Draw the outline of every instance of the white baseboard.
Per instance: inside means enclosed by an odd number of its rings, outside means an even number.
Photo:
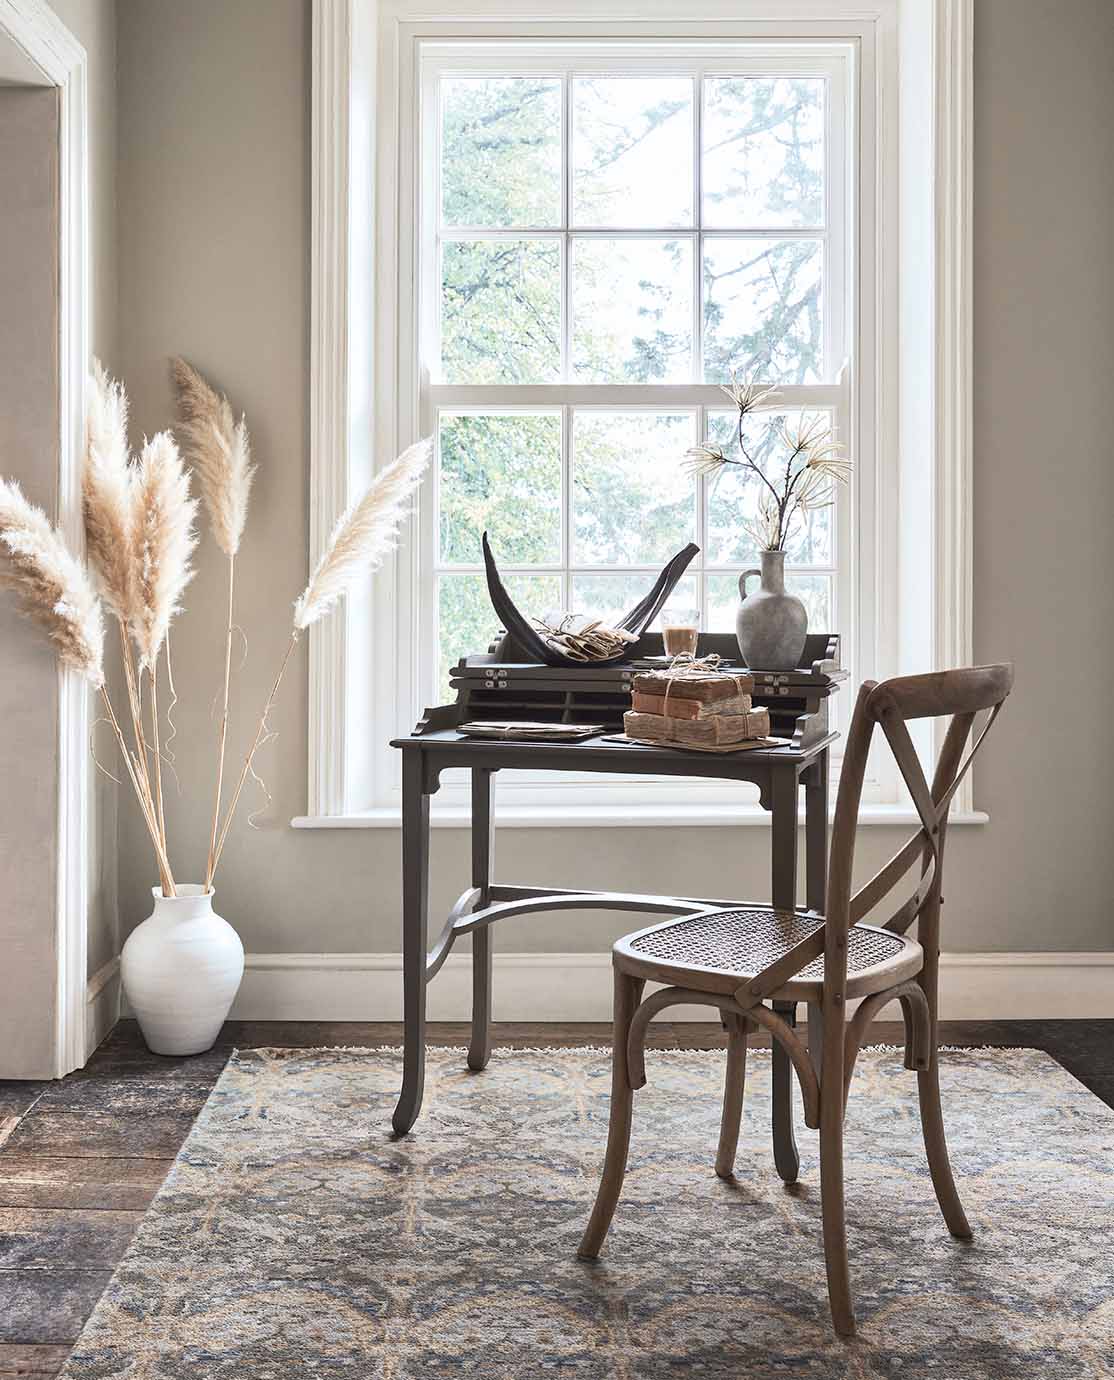
[[[1114,953],[1028,953],[946,953],[941,956],[941,1017],[947,1019],[1097,1018],[1114,1016]],[[397,1021],[402,1014],[401,955],[388,953],[329,953],[325,954],[248,954],[243,983],[231,1013],[235,1019]],[[494,957],[494,1016],[496,1020],[594,1022],[610,1020],[612,999],[610,953],[497,953]],[[431,1020],[467,1021],[471,1003],[471,959],[467,953],[451,955],[429,989],[428,1014]],[[708,1020],[708,1010],[680,1007],[669,1013],[670,1020]]]
[[[86,991],[85,1046],[86,1062],[119,1019],[121,999],[120,960],[118,956],[105,963],[88,981]]]

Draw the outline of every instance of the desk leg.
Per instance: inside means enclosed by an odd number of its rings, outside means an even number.
[[[806,842],[806,900],[810,909],[823,913],[826,906],[829,751],[825,749],[808,770],[805,780]],[[818,1077],[821,1073],[822,1055],[822,1013],[819,1004],[808,1003],[808,1047]]]
[[[828,794],[829,752],[825,748],[808,770],[805,784],[806,836],[806,901],[810,909],[824,913],[826,901],[828,822]]]
[[[429,795],[425,792],[424,771],[424,754],[420,749],[403,752],[402,813],[404,1042],[403,1086],[393,1117],[393,1128],[399,1136],[408,1134],[420,1111],[424,1087],[426,1023],[426,962],[429,866]]]
[[[490,904],[490,887],[492,882],[494,833],[493,804],[493,771],[486,768],[472,768],[472,787],[471,837],[472,841],[472,886],[480,890],[475,909],[481,909]],[[467,1062],[472,1071],[481,1071],[489,1061],[491,1045],[490,1022],[491,1018],[492,971],[491,926],[472,932],[473,995],[471,1036]]]
[[[772,904],[779,909],[794,909],[796,903],[798,778],[792,766],[773,769],[771,792]],[[785,1183],[796,1182],[799,1171],[799,1157],[793,1125],[792,1072],[788,1053],[774,1040],[772,1051],[772,1123],[775,1166]],[[792,1026],[796,1024],[796,1002],[774,1002],[772,1008]]]

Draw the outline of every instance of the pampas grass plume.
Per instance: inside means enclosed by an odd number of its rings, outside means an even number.
[[[61,660],[99,689],[103,684],[103,628],[100,605],[85,567],[70,553],[61,535],[42,510],[27,501],[17,483],[0,480],[0,584],[21,595],[23,611],[48,633]]]
[[[96,360],[89,384],[86,418],[86,442],[82,471],[82,498],[87,550],[104,600],[116,617],[127,624],[135,613],[135,586],[133,552],[134,518],[131,487],[132,475],[128,449],[128,398],[121,384],[107,374],[100,362]]]
[[[213,536],[219,548],[230,558],[237,554],[246,520],[248,501],[255,472],[251,459],[250,441],[244,417],[236,422],[228,399],[211,387],[198,371],[182,358],[174,358],[171,367],[183,432],[190,461],[197,473]]]
[[[140,654],[141,667],[154,665],[171,620],[179,609],[181,594],[194,573],[189,561],[197,542],[194,525],[199,504],[190,497],[189,480],[172,435],[163,431],[144,443],[135,476],[137,583],[136,609],[132,622],[132,634]]]
[[[364,496],[344,513],[335,526],[328,547],[320,559],[304,592],[295,604],[294,625],[296,630],[303,630],[323,617],[364,573],[377,567],[394,545],[399,527],[408,512],[408,501],[419,483],[432,454],[432,441],[425,439],[414,444],[377,475]]]

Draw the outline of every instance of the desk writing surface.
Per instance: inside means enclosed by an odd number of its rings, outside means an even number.
[[[449,728],[392,740],[391,746],[405,750],[416,748],[450,756],[465,754],[493,762],[503,757],[509,765],[518,765],[525,754],[531,759],[529,765],[537,769],[602,770],[639,770],[708,776],[730,776],[777,764],[806,765],[832,744],[838,735],[833,733],[803,749],[787,746],[753,749],[735,753],[715,754],[689,750],[608,741],[603,735],[570,743],[515,740],[476,739]]]

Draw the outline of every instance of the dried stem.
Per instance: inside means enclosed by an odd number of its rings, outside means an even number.
[[[235,555],[231,554],[228,561],[228,608],[222,715],[219,733],[219,747],[217,777],[206,876],[206,890],[210,889],[217,859],[217,838],[220,816],[229,710],[231,658],[234,623],[234,581]]]
[[[267,740],[269,715],[301,631],[325,617],[364,574],[375,569],[394,544],[401,524],[408,511],[408,501],[416,488],[430,459],[433,444],[429,438],[412,445],[376,476],[366,493],[348,508],[335,525],[328,545],[315,567],[306,588],[294,605],[294,625],[289,643],[272,686],[219,833],[209,872],[210,882],[218,866],[237,804],[259,748]]]
[[[247,778],[251,770],[254,757],[267,733],[267,722],[284,675],[299,638],[299,629],[295,628],[292,634],[259,721],[255,737],[245,759],[241,773],[227,809],[223,825],[220,831],[212,867],[213,874],[219,862],[234,813]]]
[[[175,896],[176,892],[169,862],[156,820],[149,805],[149,793],[145,791],[137,770],[138,757],[129,750],[105,685],[101,685],[100,692],[112,727],[153,844],[157,857],[165,896]]]
[[[754,472],[765,485],[780,509],[780,501],[777,491],[760,466],[754,459],[746,447],[744,435],[744,424],[748,411],[740,406],[737,430],[738,444],[746,465]]]
[[[142,722],[142,714],[139,700],[135,666],[127,631],[123,621],[117,620],[121,646],[121,654],[132,725],[135,750],[142,764],[143,778],[147,779],[146,745]]]
[[[142,712],[139,699],[137,675],[127,630],[122,621],[117,620],[121,643],[121,651],[135,743],[134,757],[137,764],[138,783],[133,781],[136,786],[136,792],[145,811],[150,807],[152,814],[150,824],[159,840],[158,855],[162,885],[165,894],[174,895],[173,882],[169,867],[166,863],[166,840],[159,828],[157,816],[154,811],[149,769],[147,745],[143,727]]]
[[[162,762],[160,739],[157,678],[157,658],[148,669],[151,691],[152,735],[152,745],[154,757],[155,795],[158,826],[165,850],[167,838],[163,803]]]

